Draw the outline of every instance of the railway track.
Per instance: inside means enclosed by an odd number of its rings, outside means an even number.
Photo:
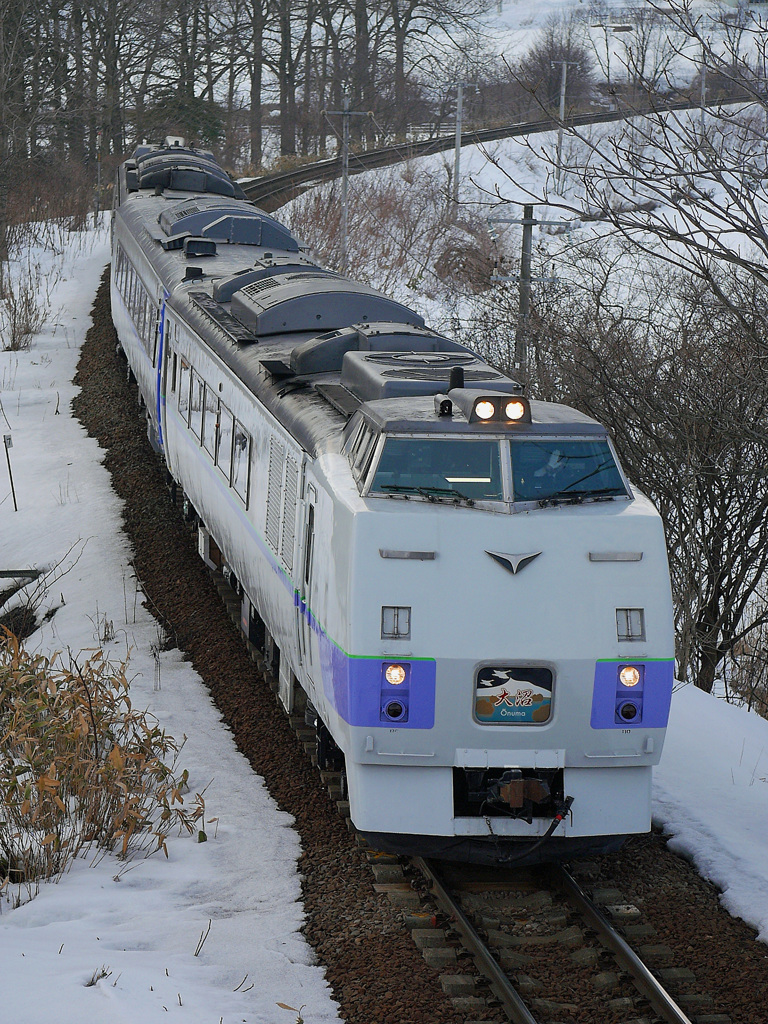
[[[563,868],[550,868],[543,872],[494,871],[492,879],[478,869],[452,867],[418,859],[414,864],[428,881],[430,893],[483,974],[507,1019],[517,1024],[537,1024],[562,1020],[589,1019],[599,1001],[614,1020],[648,1024],[693,1024],[691,1020],[607,916],[612,913],[641,933],[646,926],[631,923],[640,911],[627,905],[613,905],[607,912],[590,899],[573,876]],[[699,1015],[696,1020],[725,1024],[730,1020],[725,1015]],[[537,960],[550,976],[552,989],[536,977]],[[681,969],[661,968],[674,978]],[[494,906],[490,915],[487,911],[490,895]],[[591,986],[586,998],[579,993]]]
[[[272,212],[312,186],[338,178],[342,172],[342,156],[336,156],[284,172],[264,176],[242,185],[248,199],[268,212]],[[455,145],[455,134],[421,141],[398,144],[358,153],[349,153],[349,174],[357,174],[453,149]],[[561,126],[558,119],[549,117],[534,121],[517,123],[462,133],[461,147],[492,142],[555,130]],[[613,122],[652,112],[653,107],[576,115],[565,122],[566,129]],[[686,101],[665,106],[664,111],[691,109],[696,105]]]

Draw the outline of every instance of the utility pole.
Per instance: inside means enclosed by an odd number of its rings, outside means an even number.
[[[525,390],[528,373],[528,324],[530,312],[533,277],[531,268],[532,256],[532,228],[539,225],[568,226],[569,222],[561,220],[536,220],[533,214],[534,209],[533,204],[524,204],[522,219],[501,217],[489,218],[488,224],[498,223],[521,224],[523,229],[520,268],[520,275],[516,278],[507,278],[497,275],[496,280],[516,280],[519,284],[519,297],[518,318],[515,335],[514,366],[515,377]],[[549,280],[544,277],[535,280]]]
[[[457,91],[455,138],[455,145],[454,164],[452,184],[452,207],[454,216],[458,209],[459,195],[460,163],[462,129],[463,107],[463,94],[465,88],[477,89],[474,84],[459,81],[450,83],[449,87],[455,87]]]
[[[340,273],[346,276],[348,261],[348,188],[349,166],[349,141],[350,137],[349,120],[352,116],[360,116],[367,117],[372,116],[370,111],[360,112],[350,110],[350,100],[348,94],[345,94],[342,101],[342,110],[338,111],[330,110],[323,111],[324,115],[340,115],[342,119],[342,186],[341,209],[341,246]]]
[[[567,68],[569,65],[578,67],[578,62],[563,60],[550,62],[552,67],[559,65],[561,66],[561,79],[559,113],[559,123],[556,162],[556,187],[559,192],[562,188],[563,175],[562,152],[565,112],[565,105],[567,78]]]

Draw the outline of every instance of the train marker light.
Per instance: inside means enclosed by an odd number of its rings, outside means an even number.
[[[385,677],[388,683],[392,685],[400,685],[406,680],[406,670],[400,665],[395,664],[393,665],[389,665],[385,671]]]
[[[634,687],[639,683],[641,678],[639,670],[633,666],[625,666],[620,670],[619,677],[622,684],[628,687]]]

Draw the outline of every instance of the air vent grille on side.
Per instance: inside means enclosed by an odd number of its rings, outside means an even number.
[[[440,381],[444,383],[449,382],[451,369],[439,368],[428,369],[415,368],[410,370],[404,369],[394,369],[381,371],[380,377],[395,380],[431,381]],[[494,381],[502,378],[501,374],[487,370],[465,370],[464,375],[465,381]]]
[[[285,476],[285,482],[283,490],[283,517],[281,545],[281,558],[286,568],[291,571],[293,567],[293,551],[298,493],[299,470],[296,461],[290,456],[286,459]]]
[[[270,440],[270,447],[268,477],[268,486],[265,533],[267,541],[275,554],[279,554],[279,539],[283,473],[285,457],[285,447],[273,436]]]

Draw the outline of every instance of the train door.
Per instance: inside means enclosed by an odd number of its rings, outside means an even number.
[[[297,598],[297,609],[300,659],[304,673],[311,688],[313,688],[318,667],[316,655],[316,645],[313,628],[314,618],[313,598],[314,588],[315,509],[317,500],[317,492],[311,483],[307,488],[304,504],[303,520],[303,553]]]

